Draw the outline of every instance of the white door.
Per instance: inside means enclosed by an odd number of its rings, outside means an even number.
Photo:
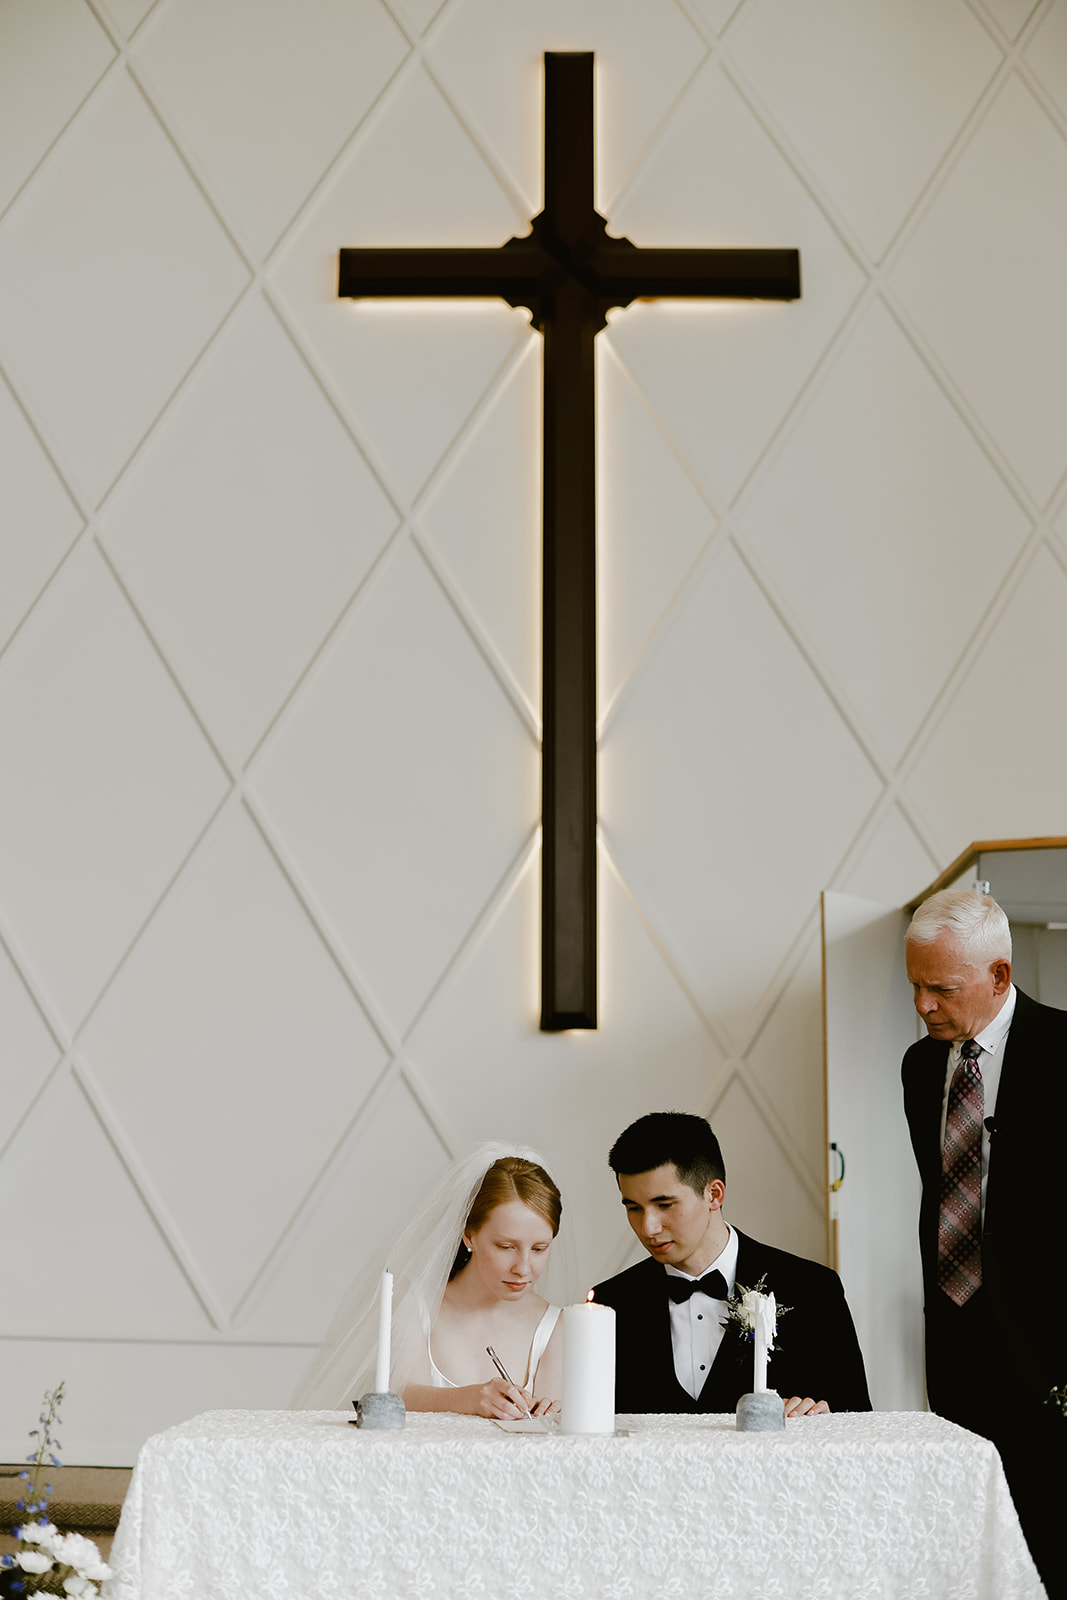
[[[903,936],[909,917],[902,910],[828,890],[823,896],[823,958],[828,1136],[844,1163],[844,1179],[830,1201],[836,1212],[837,1265],[858,1330],[874,1407],[887,1410],[925,1409],[921,1279],[917,1235],[920,1187],[902,1106],[900,1063],[904,1051],[918,1036],[919,1028],[904,970]],[[831,1177],[840,1174],[840,1163],[831,1149]]]

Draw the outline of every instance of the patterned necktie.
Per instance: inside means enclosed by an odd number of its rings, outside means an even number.
[[[697,1292],[719,1299],[727,1299],[727,1285],[722,1273],[716,1269],[697,1280],[690,1280],[667,1275],[667,1291],[671,1300],[676,1303],[683,1303]]]
[[[981,1285],[981,1193],[984,1090],[978,1059],[981,1048],[971,1039],[965,1042],[950,1085],[943,1146],[938,1245],[938,1284],[954,1303],[962,1307]]]

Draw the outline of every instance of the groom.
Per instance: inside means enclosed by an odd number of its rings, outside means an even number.
[[[768,1365],[768,1384],[783,1396],[787,1415],[871,1409],[862,1356],[839,1278],[829,1268],[752,1240],[724,1221],[725,1169],[717,1139],[704,1117],[663,1111],[642,1117],[622,1134],[608,1155],[632,1229],[651,1257],[595,1287],[594,1299],[616,1309],[616,1412],[733,1412],[740,1396],[753,1390],[753,1346],[732,1322],[724,1326],[728,1300],[739,1286],[751,1290],[764,1278],[764,1292],[774,1293],[779,1310],[777,1345]]]

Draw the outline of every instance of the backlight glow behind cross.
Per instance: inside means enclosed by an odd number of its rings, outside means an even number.
[[[544,206],[525,235],[496,248],[340,249],[339,297],[498,297],[527,310],[544,337],[543,495],[542,910],[541,1030],[556,1031],[597,1026],[595,450],[594,341],[610,309],[625,307],[638,298],[794,299],[800,295],[799,251],[792,249],[665,249],[636,247],[626,238],[612,238],[594,204],[594,54],[548,52],[545,61]]]

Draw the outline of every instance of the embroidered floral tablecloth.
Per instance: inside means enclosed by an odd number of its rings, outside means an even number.
[[[915,1412],[799,1418],[778,1434],[736,1434],[732,1417],[619,1417],[624,1434],[603,1438],[506,1433],[486,1420],[439,1414],[410,1415],[403,1433],[357,1431],[340,1412],[211,1412],[149,1439],[139,1456],[112,1554],[108,1600],[498,1600],[900,1600],[1038,1600],[1044,1594],[1020,1531],[998,1457],[989,1443],[937,1417]]]

